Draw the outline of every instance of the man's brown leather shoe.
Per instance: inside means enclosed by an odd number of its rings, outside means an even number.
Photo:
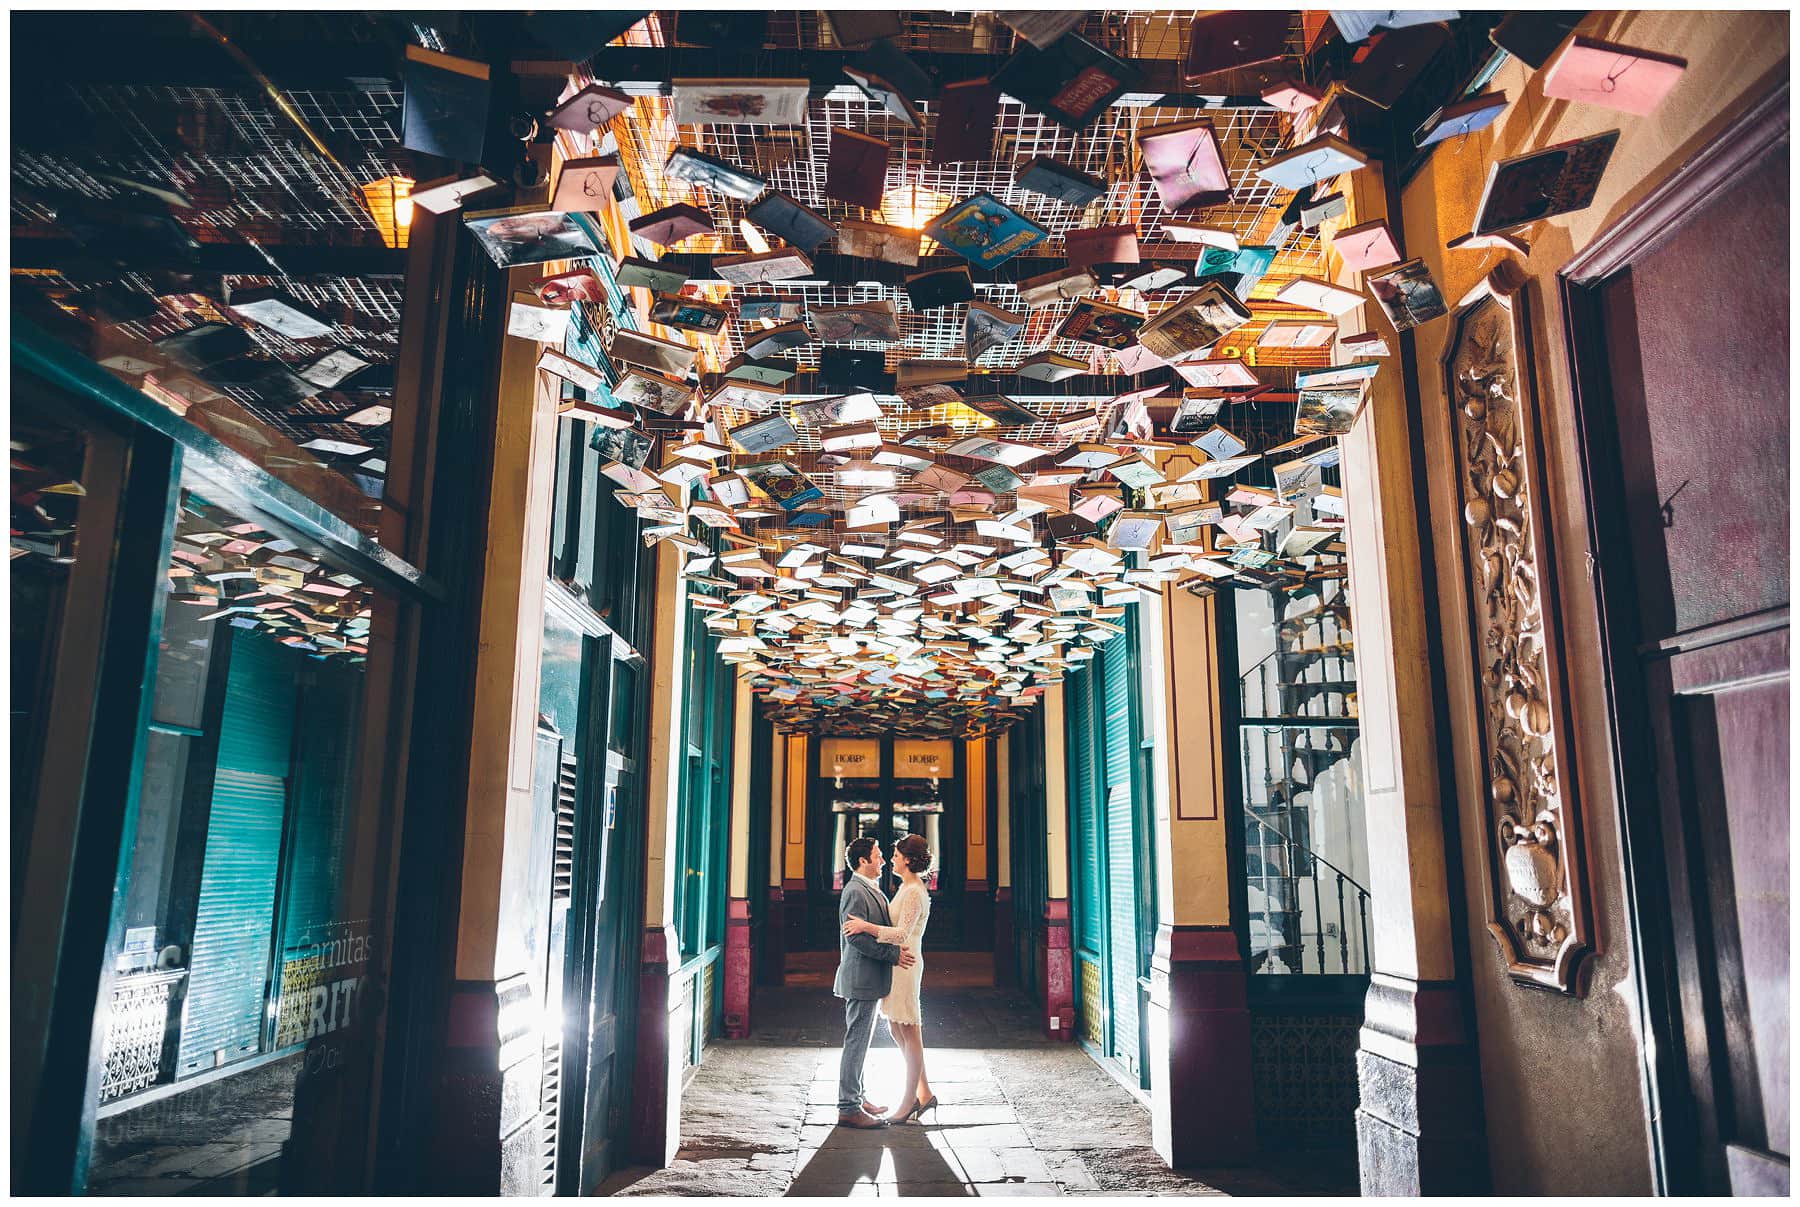
[[[864,1111],[859,1110],[851,1113],[840,1113],[837,1125],[860,1129],[878,1129],[888,1126],[887,1120],[874,1117]]]
[[[867,1114],[874,1117],[884,1117],[887,1113],[887,1108],[884,1106],[872,1105],[869,1101],[864,1100],[861,1105],[862,1111]]]

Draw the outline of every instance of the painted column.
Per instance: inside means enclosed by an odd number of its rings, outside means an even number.
[[[1042,969],[1039,997],[1046,1036],[1070,1042],[1077,1038],[1073,1000],[1073,968],[1068,897],[1068,831],[1063,690],[1061,683],[1047,686],[1043,700],[1045,768],[1045,804],[1047,831],[1047,871],[1044,925],[1039,964]]]
[[[782,920],[785,950],[805,950],[807,891],[805,867],[808,790],[811,773],[812,743],[806,733],[784,735],[783,813],[782,836]]]
[[[657,603],[651,647],[650,717],[645,827],[646,857],[645,908],[641,953],[631,1135],[632,1160],[659,1167],[670,1164],[678,1147],[682,1056],[672,1022],[681,998],[675,979],[680,959],[680,942],[674,928],[676,852],[682,776],[686,649],[686,580],[680,574],[681,553],[666,542],[657,548],[655,596]]]
[[[771,729],[769,800],[759,806],[769,810],[769,857],[763,889],[767,902],[763,917],[758,983],[781,986],[785,979],[785,906],[782,886],[786,807],[786,735]]]
[[[542,1182],[539,1112],[545,1007],[541,974],[533,978],[526,937],[533,915],[548,917],[549,899],[534,900],[530,890],[534,832],[533,789],[544,600],[544,562],[552,521],[557,418],[555,407],[536,370],[537,344],[504,337],[495,387],[500,398],[493,437],[492,479],[474,681],[472,741],[457,923],[454,986],[450,999],[428,1186],[491,1194],[538,1193]],[[513,284],[522,285],[528,271],[515,270]]]
[[[984,738],[965,739],[963,773],[965,833],[964,940],[966,947],[978,949],[993,942],[993,906],[991,892],[988,825],[988,804],[990,741]]]
[[[1016,970],[1012,908],[1010,835],[1009,735],[1003,734],[993,742],[996,776],[997,817],[994,841],[995,878],[993,979],[996,987],[1014,984]]]
[[[1480,1119],[1480,1087],[1470,1026],[1455,966],[1437,730],[1424,607],[1421,549],[1424,522],[1415,497],[1415,466],[1401,362],[1410,360],[1410,336],[1402,336],[1401,357],[1384,361],[1354,428],[1340,440],[1347,520],[1348,588],[1355,626],[1365,817],[1370,864],[1372,974],[1358,1056],[1360,1095],[1357,1124],[1362,1189],[1369,1194],[1439,1194],[1476,1192],[1484,1187],[1487,1163]],[[1352,175],[1353,203],[1359,223],[1387,214],[1379,167]]]
[[[752,977],[752,954],[750,940],[750,831],[753,706],[749,684],[743,677],[735,678],[735,699],[730,820],[728,892],[724,959],[723,1026],[727,1038],[746,1038],[750,1030],[750,988]]]
[[[1157,915],[1147,1027],[1153,1144],[1164,1161],[1174,1168],[1241,1163],[1255,1147],[1246,966],[1233,922],[1228,803],[1225,796],[1215,600],[1170,588],[1140,604],[1143,714],[1153,750],[1151,778]]]

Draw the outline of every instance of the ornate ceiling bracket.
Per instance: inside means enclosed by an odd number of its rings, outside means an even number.
[[[1593,946],[1586,864],[1573,773],[1563,652],[1556,617],[1554,571],[1543,482],[1543,455],[1535,404],[1523,273],[1507,261],[1460,303],[1444,362],[1462,514],[1459,537],[1468,601],[1485,808],[1484,873],[1489,898],[1487,927],[1516,982],[1580,995],[1581,965]]]

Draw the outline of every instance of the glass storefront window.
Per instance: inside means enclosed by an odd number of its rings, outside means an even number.
[[[117,898],[108,997],[98,1005],[108,1031],[87,1189],[97,1193],[240,1193],[354,1188],[356,1161],[335,1159],[362,1139],[375,1020],[385,1001],[387,829],[393,794],[385,790],[387,684],[370,678],[370,645],[392,639],[395,606],[359,580],[318,561],[249,517],[224,512],[185,478],[169,558],[154,690]]]

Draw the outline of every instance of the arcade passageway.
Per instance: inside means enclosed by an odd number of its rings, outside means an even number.
[[[1004,1194],[1777,1195],[1789,1189],[1789,16],[1761,11],[544,8],[296,10],[13,13],[11,18],[11,1190],[23,1194],[539,1196]],[[937,1109],[922,1125],[879,1128],[830,1086],[846,1024],[886,992],[903,1016],[917,984]],[[900,1052],[882,1030],[869,1061],[875,1103],[892,1106]],[[848,910],[873,934],[833,984]]]

